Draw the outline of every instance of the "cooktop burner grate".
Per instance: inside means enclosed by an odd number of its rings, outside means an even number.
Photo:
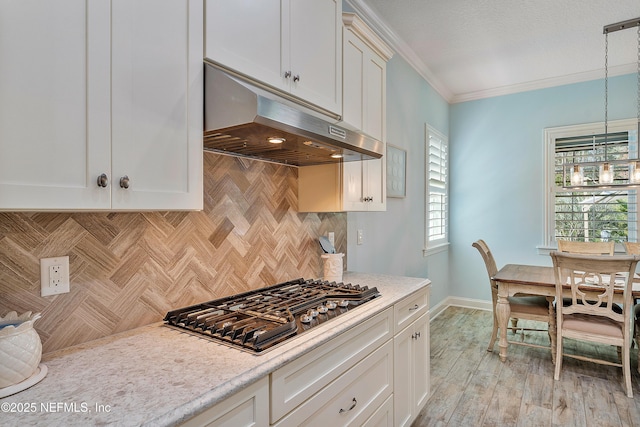
[[[377,289],[364,286],[315,280],[305,280],[301,278],[279,284],[170,311],[166,315],[164,320],[168,325],[206,336],[233,346],[259,353],[307,330],[329,320],[379,296]]]

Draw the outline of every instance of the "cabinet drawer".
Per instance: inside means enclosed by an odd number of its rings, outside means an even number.
[[[392,338],[393,332],[393,309],[389,308],[338,336],[322,346],[282,367],[271,374],[271,422],[274,423],[315,394],[385,342]]]
[[[187,421],[180,427],[199,427],[203,426],[212,427],[237,427],[250,426],[255,427],[268,426],[268,381],[266,377],[235,394]]]
[[[363,425],[363,427],[393,427],[394,413],[393,414],[394,402],[394,396],[393,394],[387,398],[387,399],[374,413]]]
[[[415,320],[428,311],[429,307],[429,287],[425,287],[406,297],[402,300],[394,305],[395,333],[399,332],[410,324]]]
[[[284,418],[278,426],[302,425],[307,426],[362,426],[386,400],[392,394],[393,382],[393,341],[389,341],[361,361],[291,413]]]

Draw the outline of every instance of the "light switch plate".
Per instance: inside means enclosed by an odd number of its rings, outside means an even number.
[[[63,257],[44,258],[40,259],[41,281],[41,296],[50,296],[70,292],[69,273],[69,256],[61,256]]]

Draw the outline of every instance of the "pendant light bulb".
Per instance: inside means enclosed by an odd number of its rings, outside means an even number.
[[[605,164],[600,165],[599,176],[599,184],[612,184],[613,182],[613,166],[607,162],[603,163]]]
[[[571,175],[571,185],[575,186],[579,186],[584,184],[584,175],[583,168],[578,165],[574,165],[573,167],[573,171]]]
[[[639,161],[635,161],[630,163],[629,168],[629,180],[631,184],[640,184],[640,163]]]

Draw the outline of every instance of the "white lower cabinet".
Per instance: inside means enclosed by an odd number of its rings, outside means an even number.
[[[394,337],[394,426],[409,426],[415,419],[429,397],[430,389],[430,350],[428,300],[428,290],[424,289],[406,298],[396,305],[396,326],[398,331]]]
[[[383,344],[392,338],[394,328],[393,319],[393,310],[389,308],[335,338],[328,343],[295,360],[281,368],[271,374],[271,423],[277,423],[286,415],[313,397],[313,405],[318,409],[328,403],[329,399],[342,390],[340,386],[333,389],[329,394],[325,394],[326,388],[337,387],[332,383],[338,382],[342,375],[368,356]],[[322,396],[319,400],[315,400],[318,396]],[[348,383],[341,386],[346,388]],[[314,411],[305,415],[310,416]],[[347,405],[347,409],[352,405]]]
[[[363,427],[393,427],[393,420],[394,416],[393,411],[394,407],[393,400],[393,394],[387,398],[387,399],[374,413],[363,425]]]
[[[274,426],[278,427],[299,426],[359,426],[374,427],[409,426],[424,406],[430,393],[429,326],[429,287],[427,286],[317,348],[283,366],[258,382],[223,401],[187,422],[183,426]]]
[[[392,394],[393,382],[393,345],[391,341],[387,342],[346,372],[340,376],[303,404],[299,406],[275,425],[279,427],[304,425],[309,426],[362,426]]]
[[[182,427],[216,426],[223,427],[246,427],[250,426],[261,427],[269,425],[269,385],[268,380],[266,377],[210,408],[204,412],[182,424]]]

